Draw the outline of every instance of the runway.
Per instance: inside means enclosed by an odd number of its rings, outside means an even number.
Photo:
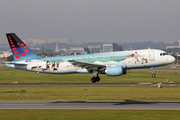
[[[180,110],[180,101],[130,101],[126,100],[128,101],[0,101],[0,109],[141,109],[166,110]]]

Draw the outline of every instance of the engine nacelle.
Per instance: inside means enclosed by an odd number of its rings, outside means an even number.
[[[105,71],[105,73],[109,76],[119,76],[123,74],[123,67],[121,66],[113,66],[111,67],[107,67]]]

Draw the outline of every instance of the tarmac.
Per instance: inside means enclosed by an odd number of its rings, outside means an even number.
[[[138,110],[142,109],[155,110],[180,110],[180,101],[135,101],[128,100],[124,101],[0,101],[0,109],[131,109]]]

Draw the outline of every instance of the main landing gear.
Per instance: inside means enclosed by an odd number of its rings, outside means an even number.
[[[96,72],[93,72],[93,78],[92,76],[91,80],[92,83],[99,82],[100,81],[100,77],[97,75],[100,73]],[[97,74],[96,78],[95,75],[95,74]]]
[[[154,74],[154,69],[153,71],[154,68],[152,66],[151,70],[153,79],[155,76],[156,78],[156,74]]]

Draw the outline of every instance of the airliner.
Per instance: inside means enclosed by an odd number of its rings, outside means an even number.
[[[156,49],[149,49],[151,48],[139,50],[122,51],[112,52],[100,53],[86,54],[76,55],[62,56],[46,57],[42,57],[38,56],[34,53],[31,50],[15,33],[7,33],[6,35],[14,58],[14,61],[6,63],[6,67],[14,68],[24,70],[33,71],[39,73],[61,74],[84,73],[92,73],[94,77],[90,78],[92,83],[99,82],[100,80],[99,74],[105,74],[108,76],[118,76],[125,75],[129,69],[147,68],[151,68],[152,72],[152,77],[156,76],[153,71],[154,67],[167,65],[172,63],[176,60],[173,56],[169,55],[164,51]]]

